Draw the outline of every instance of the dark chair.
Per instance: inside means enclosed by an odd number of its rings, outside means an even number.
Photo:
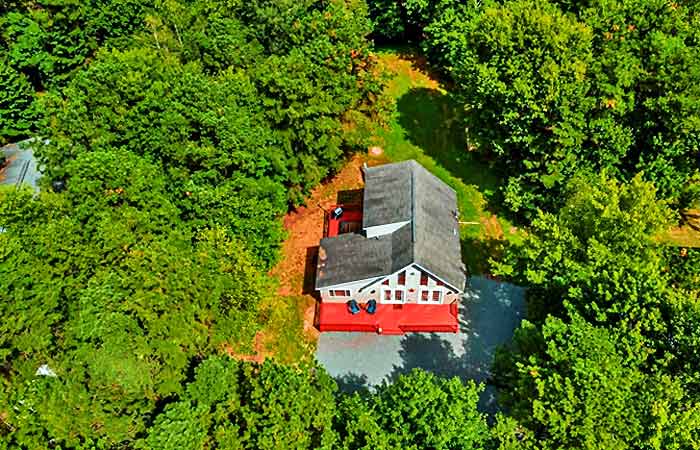
[[[348,311],[348,312],[353,315],[357,314],[360,312],[360,308],[358,304],[355,300],[350,300],[346,303]]]
[[[375,313],[377,308],[377,304],[376,300],[372,299],[368,301],[366,308],[366,312],[369,314],[373,314]]]

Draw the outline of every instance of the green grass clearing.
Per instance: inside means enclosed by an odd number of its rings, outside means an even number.
[[[377,131],[371,144],[382,147],[385,158],[391,161],[414,159],[457,191],[460,221],[477,223],[461,225],[464,258],[473,274],[486,271],[488,258],[504,243],[518,239],[520,232],[512,223],[493,212],[500,210],[495,203],[502,178],[495,170],[477,159],[477,155],[468,148],[463,127],[462,112],[443,85],[427,71],[422,60],[410,51],[383,50],[379,54],[380,63],[392,75],[385,93],[394,107],[387,126]]]

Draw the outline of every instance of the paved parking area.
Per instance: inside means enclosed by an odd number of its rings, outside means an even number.
[[[524,288],[480,277],[472,277],[470,287],[460,308],[460,332],[456,334],[450,333],[413,333],[400,336],[385,336],[368,333],[329,332],[320,334],[317,350],[317,359],[338,382],[342,390],[353,391],[364,387],[371,388],[385,381],[389,381],[401,374],[409,372],[414,368],[420,368],[445,376],[452,376],[484,382],[488,381],[495,351],[498,345],[507,343],[525,315]],[[481,404],[484,411],[494,411],[496,407],[494,388],[488,386],[482,397]]]

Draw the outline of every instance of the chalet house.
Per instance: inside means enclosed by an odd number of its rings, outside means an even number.
[[[369,331],[387,334],[399,334],[410,331],[441,332],[458,332],[458,304],[467,284],[467,274],[461,255],[456,192],[414,160],[363,169],[365,184],[361,206],[354,208],[339,204],[343,211],[339,218],[329,214],[326,236],[320,242],[316,274],[316,287],[321,297],[316,324],[321,331]]]

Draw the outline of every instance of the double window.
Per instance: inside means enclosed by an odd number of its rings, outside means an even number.
[[[436,304],[441,302],[442,298],[442,291],[438,290],[421,290],[420,295],[420,301],[423,303],[434,303]]]
[[[406,296],[404,289],[384,289],[382,299],[383,297],[384,302],[399,303],[404,303]]]

